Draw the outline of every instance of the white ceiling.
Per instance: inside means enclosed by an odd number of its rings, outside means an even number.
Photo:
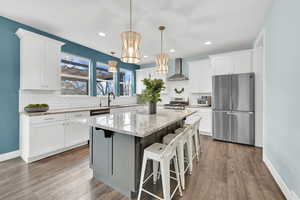
[[[153,61],[155,56],[160,52],[160,33],[157,26],[166,25],[165,38],[165,52],[175,48],[176,53],[170,53],[172,57],[186,57],[198,55],[204,55],[212,52],[229,50],[243,48],[249,48],[263,25],[265,15],[272,1],[273,0],[133,0],[133,12],[134,30],[142,34],[142,42],[141,49],[142,55],[148,55],[148,58],[143,58],[142,63],[148,63]],[[129,24],[129,0],[21,0],[1,0],[0,14],[6,17],[56,35],[102,52],[107,53],[114,51],[120,56],[121,45],[120,34],[123,31],[128,30]],[[106,33],[106,37],[97,36],[100,31]],[[212,41],[212,45],[208,46],[203,44],[207,41]]]

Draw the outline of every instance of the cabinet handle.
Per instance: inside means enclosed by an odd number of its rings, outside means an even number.
[[[43,120],[54,120],[56,118],[46,118]]]

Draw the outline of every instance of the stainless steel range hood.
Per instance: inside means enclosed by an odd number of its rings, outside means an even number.
[[[187,77],[183,74],[182,67],[182,58],[176,58],[175,61],[175,74],[169,77],[168,80],[171,81],[180,81],[189,80],[188,77]]]

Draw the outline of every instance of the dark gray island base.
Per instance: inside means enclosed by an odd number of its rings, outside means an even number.
[[[182,127],[186,118],[195,113],[195,111],[187,110],[176,110],[158,109],[157,115],[149,115],[147,110],[143,107],[133,110],[123,111],[76,120],[77,122],[86,124],[92,127],[90,137],[90,162],[94,177],[98,180],[118,191],[128,197],[135,197],[138,191],[143,155],[144,149],[150,145],[157,142],[161,143],[164,136],[175,131],[176,128]]]
[[[182,127],[184,120],[180,120],[145,137],[140,137],[116,132],[99,128],[93,127],[90,140],[91,166],[93,170],[93,176],[98,180],[110,186],[120,192],[124,195],[131,198],[136,196],[138,191],[141,170],[143,154],[144,149],[150,145],[157,142],[162,142],[163,137],[169,133],[174,132],[175,129]]]

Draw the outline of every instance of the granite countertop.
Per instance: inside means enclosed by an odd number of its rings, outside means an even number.
[[[145,137],[166,127],[191,115],[197,111],[187,110],[189,109],[183,110],[172,110],[168,109],[158,108],[157,114],[153,115],[149,115],[147,107],[141,107],[136,110],[132,111],[127,111],[96,116],[83,119],[77,119],[76,122],[87,124],[90,126],[112,131],[138,137]]]
[[[84,107],[72,108],[60,109],[56,109],[50,110],[46,112],[28,113],[24,111],[20,112],[20,114],[25,114],[29,116],[39,116],[43,115],[58,114],[64,113],[77,112],[90,111],[94,110],[109,109],[107,108],[114,109],[120,108],[131,107],[140,106],[140,104],[129,104],[127,105],[113,105],[110,107],[102,106],[104,107]]]

